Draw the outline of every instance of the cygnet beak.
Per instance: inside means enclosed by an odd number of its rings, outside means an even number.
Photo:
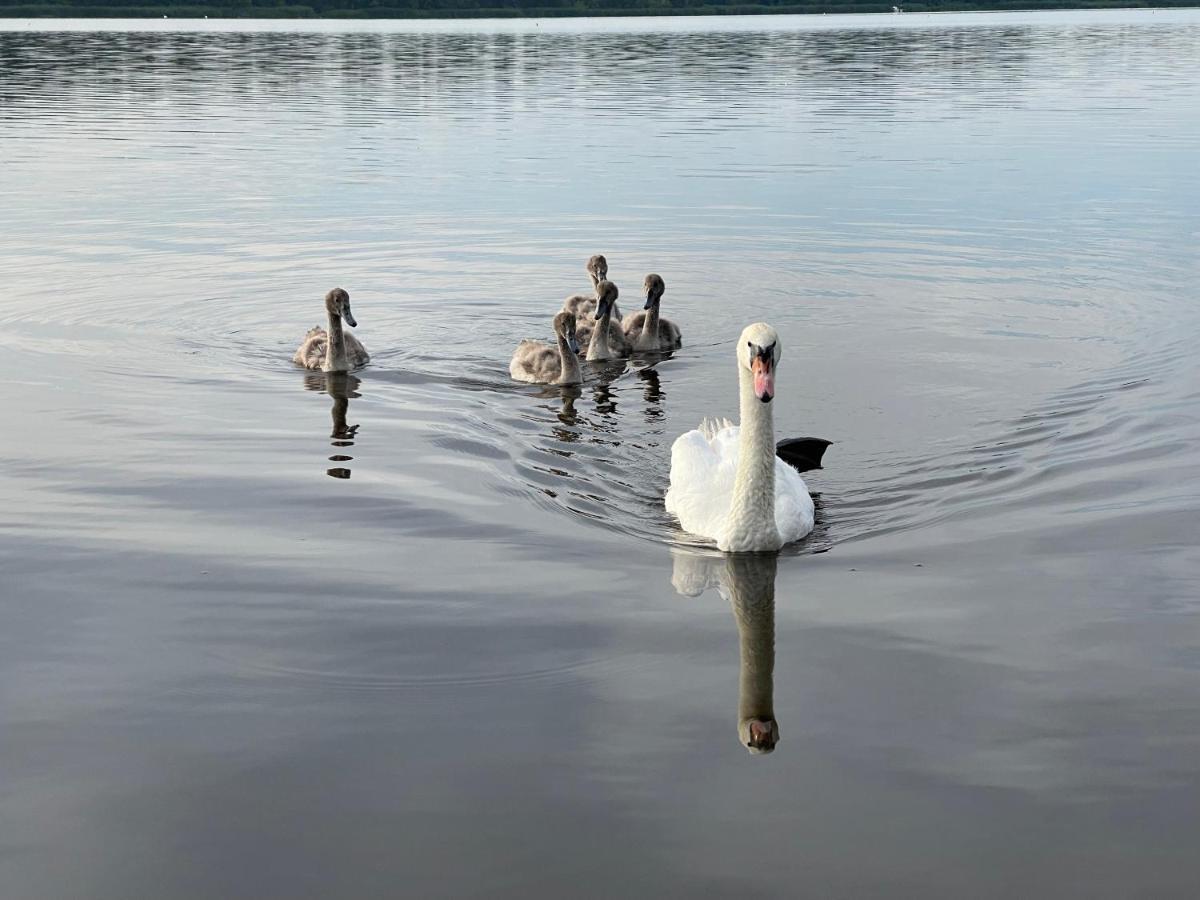
[[[357,323],[348,305],[343,308],[343,317],[348,325],[352,327],[357,327]]]

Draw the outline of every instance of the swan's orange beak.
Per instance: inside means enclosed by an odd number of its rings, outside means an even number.
[[[772,350],[768,347],[764,356],[762,351],[754,356],[751,367],[754,381],[754,391],[757,398],[764,403],[771,402],[775,391],[774,384],[773,359]]]

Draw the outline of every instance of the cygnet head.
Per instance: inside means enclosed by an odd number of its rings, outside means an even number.
[[[596,285],[607,278],[607,263],[606,258],[602,255],[597,254],[590,257],[588,260],[585,268],[593,284]]]
[[[739,723],[739,737],[742,743],[752,755],[772,753],[779,740],[779,730],[777,722],[773,719],[756,718],[752,717]]]
[[[663,280],[659,275],[651,273],[645,277],[643,285],[643,291],[645,295],[645,301],[644,310],[650,310],[655,304],[659,303],[665,290],[665,284]]]
[[[330,315],[338,316],[345,320],[350,327],[356,327],[357,323],[351,312],[349,293],[341,288],[335,288],[328,293],[325,298],[325,304],[327,311]]]
[[[602,280],[596,285],[597,305],[595,316],[595,320],[599,321],[605,316],[611,313],[611,308],[618,298],[619,293],[616,285],[606,280]]]
[[[745,328],[740,337],[738,345],[738,363],[752,374],[754,394],[763,403],[770,402],[775,393],[774,378],[776,369],[781,356],[781,342],[775,329],[764,323],[755,323]]]
[[[574,353],[579,353],[579,346],[576,339],[576,315],[566,310],[560,312],[555,316],[554,323],[555,334],[565,339],[570,350]]]

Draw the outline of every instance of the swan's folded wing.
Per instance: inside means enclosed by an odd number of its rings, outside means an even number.
[[[711,442],[724,430],[729,429],[737,429],[728,418],[720,417],[706,417],[701,423],[698,430],[702,433],[707,440]],[[734,430],[732,436],[736,439],[738,432]]]
[[[646,311],[638,311],[625,316],[621,323],[621,327],[627,337],[634,338],[641,333],[646,315]]]
[[[347,333],[345,337],[346,350],[352,364],[357,367],[365,365],[369,362],[370,357],[363,344],[354,335]]]
[[[589,316],[594,313],[596,305],[596,300],[594,295],[584,295],[580,294],[570,296],[565,299],[563,305],[563,309],[574,314],[578,317],[586,315]]]
[[[776,524],[784,544],[799,540],[813,530],[815,519],[815,511],[814,504],[803,479],[795,469],[776,457],[775,462],[776,492]]]
[[[715,434],[711,440],[700,430],[688,431],[673,443],[670,484],[665,500],[666,510],[677,517],[683,529],[696,535],[716,540],[725,524],[730,506],[737,463],[737,427],[728,427]]]
[[[595,328],[595,321],[590,317],[577,319],[576,334],[576,339],[579,349],[579,353],[585,355],[589,347]]]
[[[317,326],[308,331],[300,346],[293,356],[293,362],[311,369],[320,368],[324,358],[326,347],[327,337],[324,328]]]
[[[558,350],[545,343],[525,338],[517,347],[510,362],[510,374],[514,379],[531,383],[545,383],[558,377]]]
[[[672,322],[664,322],[663,324],[666,330],[666,335],[669,340],[670,344],[674,349],[678,349],[682,348],[682,340],[680,328]]]
[[[567,297],[564,301],[562,309],[573,313],[580,319],[593,317],[596,311],[597,301],[594,294],[578,294]],[[613,322],[619,327],[622,320],[618,306],[614,303],[612,309]]]

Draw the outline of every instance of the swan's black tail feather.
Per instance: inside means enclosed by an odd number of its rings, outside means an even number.
[[[801,472],[822,468],[822,460],[824,452],[832,442],[824,439],[809,437],[801,437],[782,440],[777,443],[776,453],[782,460]]]

